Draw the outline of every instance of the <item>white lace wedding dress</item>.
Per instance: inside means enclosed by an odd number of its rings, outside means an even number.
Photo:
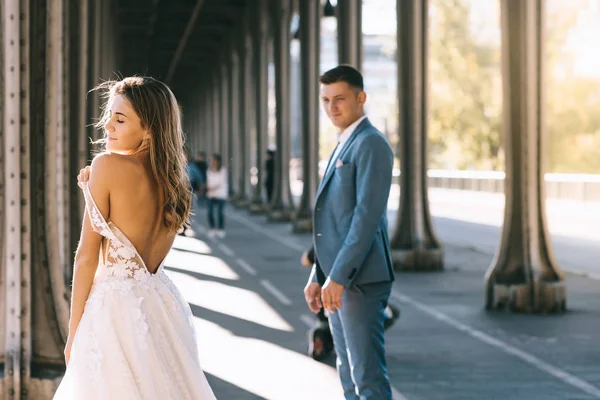
[[[215,398],[200,366],[190,307],[163,270],[164,261],[154,275],[150,273],[133,245],[117,226],[110,222],[106,222],[96,206],[88,187],[85,183],[83,189],[86,202],[86,208],[94,230],[106,238],[106,247],[100,249],[99,264],[92,288],[73,342],[70,361],[64,377],[54,397],[55,400],[210,400]]]

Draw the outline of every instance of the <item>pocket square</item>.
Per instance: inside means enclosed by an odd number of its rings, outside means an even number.
[[[338,159],[336,163],[336,168],[338,168],[344,165],[345,164],[341,161],[343,160]]]

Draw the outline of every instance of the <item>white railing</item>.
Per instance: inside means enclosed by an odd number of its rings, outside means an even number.
[[[428,187],[499,193],[504,193],[504,185],[505,173],[501,171],[448,170],[429,169],[428,174]],[[578,174],[546,173],[545,178],[545,189],[547,198],[595,202],[600,202],[600,174]],[[301,161],[297,159],[290,169],[292,182],[298,181],[293,188],[301,191],[301,170]],[[400,170],[396,167],[393,171],[393,184],[399,184]],[[319,174],[322,176],[328,160],[321,160],[319,164]]]
[[[450,170],[428,170],[428,183],[430,187],[502,193],[504,190],[504,180],[505,176],[504,172],[498,171],[472,171]],[[600,175],[588,174],[570,174],[548,173],[545,176],[545,189],[547,198],[578,200],[583,201],[600,201]],[[397,182],[401,171],[394,169],[394,181]]]

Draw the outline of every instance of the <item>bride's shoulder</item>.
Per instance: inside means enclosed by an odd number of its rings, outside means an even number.
[[[108,181],[115,182],[126,180],[132,171],[132,163],[127,157],[116,153],[104,152],[95,156],[91,164],[90,178],[93,178],[100,183],[108,184]]]

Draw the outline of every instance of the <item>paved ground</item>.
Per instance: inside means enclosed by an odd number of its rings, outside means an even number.
[[[504,208],[504,198],[503,194],[431,188],[429,192],[431,208],[437,233],[444,242],[464,247],[468,246],[490,255],[494,254],[499,244]],[[600,210],[600,203],[548,199],[546,203],[547,219],[554,253],[558,262],[564,270],[600,279]],[[395,221],[395,214],[398,204],[397,191],[390,196],[389,209],[390,221]]]
[[[402,308],[402,318],[386,335],[390,376],[398,399],[418,400],[431,399],[457,400],[480,399],[545,399],[567,400],[600,399],[600,353],[598,342],[600,323],[600,281],[568,274],[568,314],[560,316],[537,316],[487,312],[483,310],[483,274],[491,261],[492,253],[467,245],[446,245],[446,271],[442,273],[398,275],[391,300]],[[212,241],[202,233],[203,211],[197,216],[197,237],[179,238],[167,261],[169,273],[191,304],[196,320],[203,366],[218,398],[222,400],[249,399],[342,399],[333,362],[319,363],[306,356],[306,332],[313,319],[303,302],[302,291],[308,272],[297,262],[301,253],[310,243],[310,236],[292,234],[288,224],[266,224],[264,218],[228,207],[227,238]]]

